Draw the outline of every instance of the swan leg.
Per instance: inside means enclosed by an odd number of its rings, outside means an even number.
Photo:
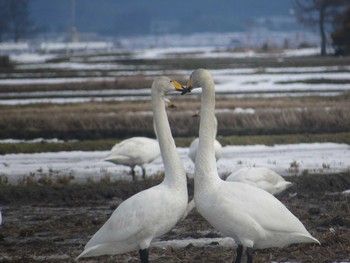
[[[142,166],[142,176],[143,180],[145,180],[146,172],[145,167]]]
[[[247,248],[246,251],[247,259],[247,263],[253,263],[253,248]]]
[[[148,256],[148,250],[146,249],[140,249],[139,252],[141,263],[149,263]]]
[[[241,263],[242,256],[243,252],[243,247],[242,245],[238,245],[237,250],[236,249],[237,253],[236,258],[234,262],[232,263]]]
[[[131,172],[133,180],[134,181],[136,181],[135,175],[135,171],[134,168],[136,167],[131,167]]]

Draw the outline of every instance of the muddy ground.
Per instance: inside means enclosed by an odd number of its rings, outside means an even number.
[[[0,227],[0,262],[73,262],[75,257],[81,253],[84,246],[89,239],[109,217],[120,202],[136,192],[158,183],[158,181],[148,180],[144,182],[130,183],[126,182],[79,185],[39,185],[13,186],[0,186],[0,204],[3,208],[3,223]],[[350,173],[335,175],[308,175],[287,178],[295,183],[293,187],[289,189],[278,197],[304,224],[311,234],[321,242],[321,246],[312,244],[294,245],[281,249],[268,249],[254,251],[255,262],[350,262],[350,195],[345,195],[340,192],[350,188]],[[232,262],[235,255],[233,248],[221,246],[217,242],[213,242],[208,245],[199,247],[189,244],[182,248],[150,248],[150,262]],[[194,209],[186,219],[178,223],[174,229],[157,240],[168,240],[194,238],[214,238],[219,236]],[[81,262],[138,262],[138,251],[114,256],[93,258],[81,260]],[[192,182],[189,182],[190,195],[192,195]]]

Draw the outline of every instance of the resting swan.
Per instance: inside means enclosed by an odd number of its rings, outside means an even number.
[[[152,87],[152,108],[153,108],[156,131],[161,151],[165,172],[164,180],[158,185],[138,193],[121,203],[108,220],[93,236],[86,245],[84,250],[77,258],[105,255],[113,255],[135,250],[139,250],[140,258],[142,263],[148,262],[148,248],[153,238],[157,237],[166,233],[179,221],[185,210],[188,202],[187,189],[186,173],[181,161],[176,151],[175,141],[172,137],[164,105],[164,93],[174,90],[181,90],[182,88],[180,84],[165,77],[161,77],[154,80]]]
[[[223,181],[218,175],[214,151],[214,143],[215,125],[214,121],[215,99],[215,90],[213,78],[207,70],[200,69],[193,72],[183,93],[190,91],[194,88],[202,88],[201,105],[201,114],[199,134],[199,146],[195,164],[194,191],[194,198],[197,210],[211,225],[226,236],[233,238],[238,245],[235,263],[240,263],[243,251],[243,247],[247,248],[246,252],[248,263],[253,263],[253,249],[260,249],[274,247],[282,247],[294,243],[304,243],[308,242],[319,243],[319,241],[310,235],[303,225],[281,202],[272,195],[261,189],[242,183]]]
[[[152,162],[160,156],[160,150],[159,145],[157,140],[146,137],[131,137],[133,138],[126,139],[114,145],[110,153],[104,160],[113,163],[117,165],[124,165],[130,167],[133,180],[134,181],[136,180],[135,175],[135,166],[141,166],[143,179],[145,179],[146,173],[146,165]],[[176,107],[170,99],[164,98],[164,102],[167,107],[170,108]]]
[[[265,167],[244,167],[235,172],[230,174],[226,179],[226,181],[236,182],[240,182],[248,184],[262,189],[274,195],[278,194],[282,192],[293,185],[292,183],[287,181],[281,176],[272,170]]]

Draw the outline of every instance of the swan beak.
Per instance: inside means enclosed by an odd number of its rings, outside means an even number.
[[[181,89],[176,89],[183,92],[180,94],[183,95],[187,93],[191,92],[192,88],[192,85],[191,80],[189,80],[186,85],[186,88],[185,86],[181,86]]]
[[[192,88],[192,83],[191,79],[189,80],[188,81],[186,85],[186,87],[184,87],[182,92],[181,95],[183,95],[187,93],[191,92],[191,91],[193,87]]]
[[[172,103],[174,102],[170,101],[172,100],[168,100],[167,103],[167,107],[170,108],[176,108],[176,105]]]
[[[173,79],[172,83],[176,91],[178,91],[182,92],[184,88],[180,83],[174,80]]]

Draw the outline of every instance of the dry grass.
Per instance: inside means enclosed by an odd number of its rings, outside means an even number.
[[[27,139],[39,137],[50,138],[56,137],[63,139],[103,139],[110,138],[119,139],[134,136],[147,136],[154,137],[151,107],[150,101],[142,101],[138,102],[118,102],[100,103],[94,102],[77,104],[51,105],[0,106],[1,113],[0,120],[0,138],[22,138]],[[251,108],[255,109],[255,114],[237,114],[232,111],[224,112],[216,113],[219,124],[218,129],[218,135],[224,136],[239,135],[286,134],[307,133],[336,133],[350,131],[350,113],[348,108],[349,98],[345,97],[337,98],[311,98],[297,99],[285,98],[273,99],[217,100],[217,109]],[[200,107],[198,99],[185,99],[179,96],[173,100],[177,108],[167,110],[174,137],[193,137],[198,135],[199,118],[192,118],[193,113]]]

